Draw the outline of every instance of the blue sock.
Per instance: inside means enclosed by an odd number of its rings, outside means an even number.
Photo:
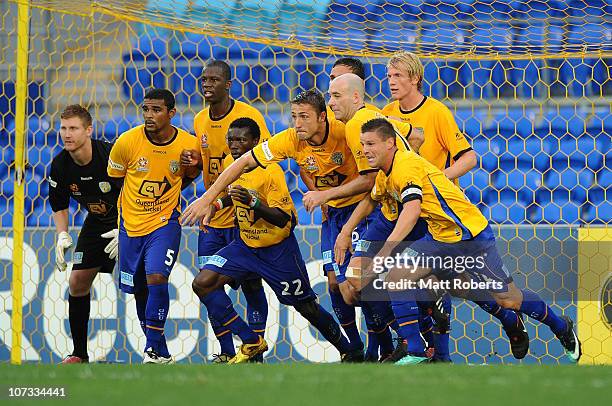
[[[145,310],[146,318],[146,337],[147,341],[145,349],[152,348],[163,357],[170,357],[167,347],[164,332],[164,326],[167,318],[169,306],[169,298],[168,283],[147,286],[149,292]]]
[[[221,349],[221,353],[233,356],[235,355],[235,350],[233,341],[233,337],[230,329],[226,327],[223,327],[221,323],[214,319],[209,316],[209,321],[210,319],[212,329],[216,337],[220,344]]]
[[[145,290],[138,292],[134,294],[134,298],[136,303],[136,308],[137,314],[142,331],[146,334],[146,309],[148,298],[148,291],[146,288]]]
[[[393,319],[393,313],[389,301],[362,301],[361,305],[368,330],[368,347],[366,351],[366,355],[375,356],[378,358],[378,351],[380,348],[380,354],[387,354],[393,352],[393,343],[391,333],[388,326],[388,322]],[[369,343],[371,339],[373,342]]]
[[[434,359],[446,361],[450,361],[449,347],[450,335],[449,333],[450,329],[450,320],[448,326],[436,326],[433,336],[434,340],[434,346],[435,350],[434,355]],[[452,301],[449,294],[445,293],[442,297],[442,301],[441,301],[443,312],[449,315],[449,318],[452,318]]]
[[[521,312],[549,326],[552,331],[555,335],[562,335],[567,329],[567,325],[566,321],[556,315],[550,307],[546,305],[536,293],[530,290],[525,289],[522,290],[523,296],[523,300],[520,309]]]
[[[345,337],[341,333],[340,327],[331,314],[324,309],[321,305],[315,302],[317,309],[315,312],[317,317],[313,317],[314,314],[301,313],[309,322],[312,326],[316,328],[323,336],[329,342],[342,354],[344,354],[354,350]]]
[[[421,337],[419,327],[418,320],[419,310],[416,301],[392,300],[391,303],[394,314],[398,324],[398,333],[401,339],[405,340],[407,346],[407,350],[413,355],[424,356],[424,343]]]
[[[265,333],[268,311],[268,302],[263,287],[255,290],[245,290],[243,287],[243,293],[246,299],[247,305],[247,319],[249,325],[254,332],[263,337]]]
[[[518,314],[511,310],[505,309],[498,304],[495,300],[491,298],[490,300],[479,300],[474,302],[485,311],[493,316],[499,320],[503,327],[508,328],[515,328],[518,324]]]
[[[210,318],[218,321],[222,326],[230,329],[232,333],[240,337],[243,343],[258,343],[259,337],[239,316],[236,312],[230,299],[223,289],[219,289],[212,292],[200,299],[207,309]]]
[[[353,351],[364,347],[356,324],[355,308],[352,306],[345,303],[340,292],[335,293],[330,290],[329,292],[333,308],[340,324],[346,335]]]

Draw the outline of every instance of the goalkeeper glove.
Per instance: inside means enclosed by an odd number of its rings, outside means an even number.
[[[67,266],[65,259],[65,251],[72,246],[73,241],[69,234],[63,231],[58,234],[57,239],[55,253],[56,265],[56,269],[62,272],[66,270]]]
[[[107,245],[103,251],[108,254],[110,259],[115,259],[118,254],[118,236],[119,234],[118,229],[114,229],[106,233],[102,234],[101,233],[101,237],[106,238],[110,238],[111,240]]]

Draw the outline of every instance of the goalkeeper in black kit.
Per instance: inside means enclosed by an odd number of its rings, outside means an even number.
[[[93,131],[91,114],[81,105],[70,105],[62,112],[60,133],[64,148],[52,161],[49,179],[49,200],[52,208],[57,237],[55,252],[56,269],[61,272],[70,267],[65,257],[66,249],[73,247],[73,240],[68,232],[69,218],[69,202],[71,197],[87,210],[88,214],[81,229],[73,252],[69,282],[69,321],[74,348],[73,352],[62,360],[62,364],[85,363],[89,361],[87,349],[87,335],[90,310],[90,289],[98,272],[112,273],[118,251],[117,204],[122,182],[108,176],[106,170],[112,144],[104,141],[90,139]]]

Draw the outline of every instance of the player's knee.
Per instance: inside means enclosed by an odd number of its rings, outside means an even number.
[[[93,279],[89,272],[79,270],[71,272],[69,280],[69,288],[71,296],[85,296],[90,291]]]
[[[192,283],[192,289],[197,296],[201,298],[204,297],[213,290],[215,285],[213,276],[214,274],[203,269],[195,278]]]
[[[148,285],[158,285],[168,283],[168,277],[162,274],[156,273],[154,274],[150,274],[146,276],[147,284]]]
[[[241,284],[242,289],[244,293],[251,293],[256,292],[264,288],[263,287],[263,286],[261,278],[255,278],[257,279],[252,279],[243,281]]]
[[[521,298],[516,296],[517,295],[500,295],[495,297],[495,299],[500,306],[506,309],[516,310],[520,310],[521,304]]]
[[[319,307],[316,301],[312,299],[312,301],[296,304],[295,308],[305,319],[309,320],[314,320],[318,319],[319,315]]]

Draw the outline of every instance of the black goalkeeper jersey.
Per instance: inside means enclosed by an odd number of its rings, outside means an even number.
[[[83,166],[76,164],[67,151],[63,149],[52,161],[50,175],[48,179],[49,185],[49,201],[54,212],[68,209],[70,197],[76,200],[79,204],[87,209],[89,220],[98,220],[106,224],[117,224],[118,213],[117,204],[121,188],[122,179],[109,177],[107,173],[107,166],[112,144],[105,141],[92,140],[92,160],[87,165]]]

